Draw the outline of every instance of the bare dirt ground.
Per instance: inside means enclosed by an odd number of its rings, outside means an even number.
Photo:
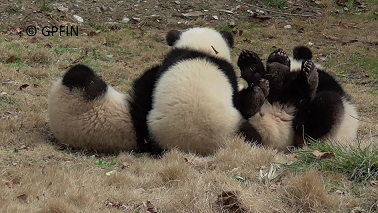
[[[213,156],[203,157],[172,151],[160,159],[152,159],[148,156],[131,153],[122,153],[116,156],[104,156],[100,153],[88,153],[62,146],[55,140],[49,129],[46,113],[48,93],[53,82],[65,72],[70,65],[80,63],[90,66],[108,83],[118,90],[126,93],[130,88],[131,82],[147,68],[161,61],[168,48],[165,42],[165,34],[171,29],[184,29],[196,26],[207,26],[222,30],[232,30],[235,36],[235,46],[232,51],[235,68],[237,57],[242,49],[254,50],[264,61],[275,48],[284,48],[289,54],[295,45],[308,45],[314,53],[314,60],[324,65],[343,85],[357,105],[361,121],[358,136],[362,145],[377,144],[378,130],[378,20],[378,8],[375,0],[334,0],[307,1],[301,0],[233,1],[107,1],[103,0],[83,1],[30,1],[2,0],[0,9],[0,212],[224,212],[377,212],[378,187],[376,182],[361,183],[352,181],[342,172],[327,172],[311,169],[303,173],[285,172],[275,180],[259,180],[260,171],[265,174],[279,163],[290,163],[296,159],[295,154],[284,155],[273,150],[249,146],[237,138]],[[67,35],[67,30],[61,35],[48,33],[43,36],[42,29],[46,26],[78,27],[79,35]],[[36,27],[36,36],[27,36],[27,28],[31,25]]]

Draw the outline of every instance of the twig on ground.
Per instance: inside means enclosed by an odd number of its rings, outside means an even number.
[[[355,117],[351,115],[350,114],[351,117],[359,121],[369,123],[378,123],[378,121],[366,121]]]

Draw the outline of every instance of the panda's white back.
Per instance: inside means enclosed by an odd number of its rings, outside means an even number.
[[[183,61],[170,68],[159,80],[153,95],[154,103],[147,120],[149,129],[160,143],[165,148],[172,148],[176,147],[187,152],[199,152],[204,155],[212,153],[224,143],[225,139],[234,134],[240,120],[240,114],[233,106],[232,97],[233,93],[232,88],[226,76],[212,63],[204,59],[195,59]]]

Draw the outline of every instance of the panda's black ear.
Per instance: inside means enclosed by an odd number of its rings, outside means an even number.
[[[84,88],[90,81],[95,75],[95,74],[92,69],[84,65],[79,64],[74,66],[69,70],[67,72],[64,76],[62,80],[63,84],[68,87],[71,88],[77,87],[80,88]]]
[[[107,85],[106,84],[99,76],[95,74],[93,70],[88,67],[84,65],[77,65],[73,67],[64,75],[64,76],[61,83],[71,89],[77,88],[82,89],[84,90],[85,94],[85,98],[88,100],[92,100],[100,96],[105,93],[107,89]]]
[[[294,59],[299,60],[303,60],[308,61],[306,60],[311,60],[313,56],[312,57],[312,52],[308,47],[304,46],[296,46],[293,50],[293,55]]]
[[[220,31],[220,33],[227,43],[230,48],[232,48],[234,44],[234,38],[232,33],[228,31]]]
[[[173,46],[175,43],[180,37],[182,32],[181,32],[177,30],[172,30],[170,31],[169,31],[166,37],[167,42],[169,46]]]

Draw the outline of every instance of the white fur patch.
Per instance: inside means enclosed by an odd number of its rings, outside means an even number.
[[[51,130],[55,136],[61,143],[69,145],[76,148],[81,148],[106,152],[114,152],[132,150],[137,150],[135,133],[129,112],[128,104],[126,100],[127,96],[118,92],[109,86],[107,91],[104,96],[92,101],[85,101],[82,97],[82,92],[78,90],[71,91],[58,80],[53,86],[50,92],[48,106],[48,116],[50,120],[50,126]]]
[[[232,100],[232,88],[226,76],[212,63],[202,59],[192,59],[183,61],[169,68],[158,81],[153,96],[153,107],[148,116],[148,125],[149,129],[164,148],[177,148],[183,151],[190,152],[195,152],[204,155],[211,154],[218,148],[224,145],[226,138],[235,134],[239,125],[241,118],[240,113],[234,108]]]
[[[278,103],[274,103],[271,105],[267,100],[261,108],[260,112],[259,112],[249,119],[249,121],[256,130],[258,131],[262,138],[264,145],[281,151],[286,151],[288,146],[290,146],[293,144],[294,130],[292,126],[292,121],[294,117],[295,111],[295,107],[289,107],[281,105]]]
[[[228,46],[226,42],[220,33],[213,29],[209,28],[191,28],[190,30],[184,31],[180,37],[176,42],[174,46],[176,48],[183,48],[187,49],[200,51],[205,53],[211,56],[217,57],[225,60],[231,62],[230,48]],[[214,52],[217,51],[218,53]]]
[[[340,123],[336,124],[328,134],[323,137],[322,136],[322,140],[330,139],[331,140],[335,140],[341,142],[347,142],[356,139],[357,133],[358,128],[359,124],[357,111],[355,106],[346,100],[343,100],[344,113],[341,118]]]

